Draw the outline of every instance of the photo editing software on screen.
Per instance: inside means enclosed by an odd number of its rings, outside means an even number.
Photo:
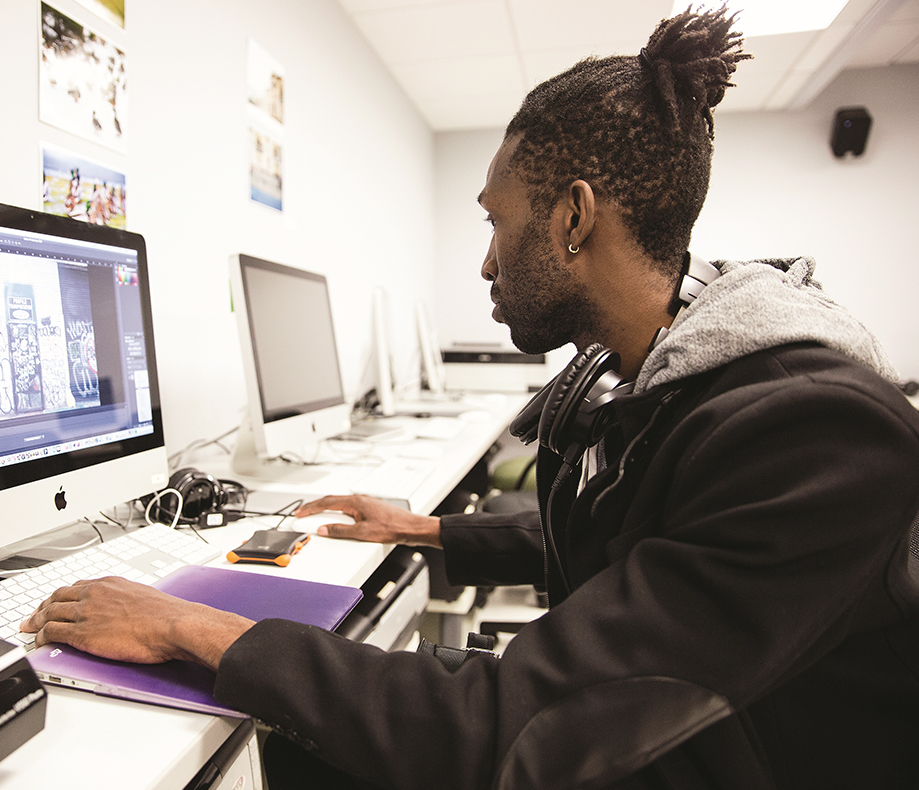
[[[116,442],[154,431],[136,250],[108,246],[0,227],[0,285],[3,301],[0,340],[0,468],[44,457]]]

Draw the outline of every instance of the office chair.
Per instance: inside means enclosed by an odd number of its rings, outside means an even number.
[[[529,585],[496,588],[489,595],[486,602],[474,613],[472,629],[486,636],[494,636],[498,641],[498,653],[502,652],[507,643],[501,635],[514,635],[527,623],[541,616],[547,609],[547,600],[545,595]],[[491,475],[491,492],[482,501],[481,508],[483,512],[505,514],[517,512],[538,510],[538,501],[536,489],[536,454],[516,457],[497,464]]]
[[[538,501],[536,493],[536,455],[528,456],[524,455],[506,460],[497,465],[491,475],[491,491],[482,502],[481,508],[484,512],[497,513],[510,513],[538,509]]]

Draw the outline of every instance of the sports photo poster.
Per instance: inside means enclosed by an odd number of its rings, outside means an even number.
[[[46,2],[41,2],[39,81],[39,118],[42,122],[123,154],[127,147],[127,58],[123,50],[89,28],[62,13]]]
[[[82,221],[125,229],[127,211],[126,178],[124,174],[104,165],[57,146],[42,142],[41,146],[42,168],[42,208],[44,212],[66,216]]]

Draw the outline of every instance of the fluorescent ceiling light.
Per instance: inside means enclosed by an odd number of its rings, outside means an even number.
[[[826,29],[830,25],[849,0],[770,0],[728,0],[727,5],[730,12],[737,12],[736,28],[747,37]],[[689,3],[685,0],[674,0],[672,15],[676,15],[685,11]],[[720,7],[718,2],[705,4],[706,8]],[[693,8],[698,9],[701,5],[694,1]]]

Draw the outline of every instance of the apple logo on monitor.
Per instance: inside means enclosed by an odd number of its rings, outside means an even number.
[[[55,494],[54,500],[57,510],[62,511],[67,507],[66,494],[61,486],[60,490]]]

